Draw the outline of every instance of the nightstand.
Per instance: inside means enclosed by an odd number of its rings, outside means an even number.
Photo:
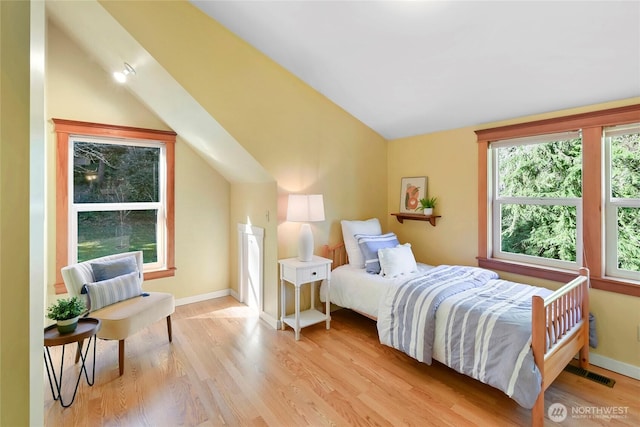
[[[279,260],[280,268],[281,294],[281,326],[284,331],[287,324],[295,330],[295,339],[299,341],[301,328],[325,321],[327,330],[330,329],[330,303],[327,297],[325,314],[315,309],[315,284],[317,281],[326,280],[327,284],[327,295],[329,295],[331,266],[332,261],[323,257],[313,256],[312,260],[308,262],[304,262],[294,258]],[[286,287],[285,282],[291,283],[295,288],[295,314],[286,316]],[[311,284],[311,305],[310,309],[300,312],[300,287],[305,284]]]

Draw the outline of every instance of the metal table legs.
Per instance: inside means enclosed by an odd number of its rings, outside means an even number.
[[[77,342],[77,351],[81,360],[81,367],[77,378],[73,395],[67,404],[64,403],[61,393],[62,386],[65,348],[67,344],[63,345],[60,365],[59,378],[56,374],[48,346],[45,346],[45,351],[44,358],[52,395],[55,400],[59,400],[62,407],[67,408],[74,402],[82,374],[84,373],[87,383],[91,387],[94,383],[95,377],[96,343],[97,337],[94,335],[88,339],[86,347],[83,355],[83,341]],[[93,340],[93,358],[91,379],[90,381],[86,365],[86,359]],[[55,382],[55,391],[54,389]]]

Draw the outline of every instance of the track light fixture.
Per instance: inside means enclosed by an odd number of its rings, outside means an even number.
[[[129,64],[125,62],[123,71],[114,72],[113,75],[116,81],[120,83],[125,83],[129,74],[134,75],[136,75],[136,72],[134,68]]]

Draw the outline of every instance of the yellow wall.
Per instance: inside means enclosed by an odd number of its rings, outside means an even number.
[[[401,242],[410,241],[418,260],[429,264],[452,263],[476,265],[477,247],[477,152],[475,128],[466,128],[389,141],[388,158],[389,195],[388,206],[389,212],[397,212],[399,207],[400,178],[404,176],[428,176],[428,196],[437,196],[440,202],[435,210],[438,215],[442,215],[435,228],[425,222],[407,221],[402,225],[389,218],[389,228],[397,233]],[[597,329],[599,337],[599,347],[591,352],[640,368],[640,343],[637,338],[637,328],[640,323],[640,298],[596,290],[592,290],[590,294],[591,300],[591,310],[597,318]],[[481,128],[488,128],[639,103],[639,98],[493,123],[485,124]],[[501,274],[508,279],[556,289],[561,284],[520,276]]]
[[[429,197],[437,197],[438,201],[434,213],[443,217],[438,219],[435,228],[425,221],[406,221],[402,224],[398,223],[394,217],[387,218],[388,228],[397,234],[401,243],[410,242],[417,260],[434,265],[451,263],[466,264],[474,264],[477,253],[477,152],[475,136],[472,128],[467,128],[390,141],[388,148],[388,209],[391,213],[400,211],[401,177],[427,176],[427,192]]]
[[[176,148],[175,250],[177,271],[175,277],[154,280],[145,282],[144,289],[171,292],[178,298],[185,298],[229,289],[228,263],[229,213],[230,185],[182,140],[178,137]],[[47,67],[47,118],[58,118],[165,130],[169,128],[126,90],[126,87],[118,84],[54,24],[50,22],[48,28]],[[53,286],[55,279],[55,149],[51,149],[49,157],[49,198],[48,202],[49,220],[49,265],[48,272],[49,294],[54,294]],[[51,123],[47,139],[55,147],[55,134]]]
[[[30,75],[29,56],[30,6],[28,2],[10,2],[0,1],[0,237],[0,426],[21,426],[29,424],[29,404],[30,382],[29,359],[30,352],[29,301],[30,283],[29,264],[29,153],[30,117],[29,94]]]
[[[265,306],[270,315],[277,316],[277,271],[275,260],[296,255],[296,224],[284,224],[287,193],[324,193],[327,221],[313,225],[316,246],[341,240],[339,219],[362,219],[373,216],[384,218],[386,214],[386,141],[380,136],[187,2],[170,2],[101,2],[102,6],[244,147],[273,177],[277,185],[277,200],[257,198],[264,201],[261,206],[253,206],[243,197],[243,190],[234,191],[230,229],[233,234],[237,222],[256,215],[261,216],[277,202],[277,216],[272,212],[271,221],[278,221],[277,236],[265,233]],[[236,252],[231,250],[231,270],[237,269]]]

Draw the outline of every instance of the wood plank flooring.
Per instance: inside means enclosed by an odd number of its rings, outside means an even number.
[[[173,317],[173,343],[168,343],[165,322],[159,322],[126,340],[126,373],[118,377],[117,342],[98,340],[95,383],[92,388],[82,381],[74,405],[64,410],[52,397],[45,377],[45,421],[47,426],[399,426],[517,426],[530,424],[530,413],[499,391],[455,372],[436,362],[431,366],[424,365],[393,349],[380,345],[374,321],[346,310],[332,313],[331,331],[321,324],[303,329],[300,341],[295,342],[292,330],[278,331],[265,324],[250,310],[230,297],[177,307]],[[640,382],[593,366],[593,371],[618,381],[613,389],[564,371],[546,393],[546,408],[555,403],[563,403],[570,413],[562,423],[545,420],[546,425],[577,426],[605,425],[640,426]],[[71,375],[77,375],[78,367],[73,365],[73,348],[68,345],[65,357],[65,384],[63,396],[72,394]],[[601,413],[615,407],[619,417],[609,420]],[[56,347],[52,357],[60,363],[60,347]]]

